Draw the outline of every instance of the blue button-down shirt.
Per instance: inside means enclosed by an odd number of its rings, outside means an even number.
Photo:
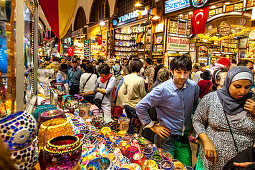
[[[139,102],[136,106],[136,111],[139,118],[143,125],[146,126],[151,123],[151,119],[149,115],[147,110],[152,107],[156,108],[157,115],[160,125],[169,129],[172,135],[178,135],[182,136],[188,132],[191,122],[191,116],[194,112],[197,105],[198,104],[199,88],[195,82],[191,80],[187,80],[187,81],[183,88],[180,90],[176,87],[172,79],[167,81],[156,87]]]

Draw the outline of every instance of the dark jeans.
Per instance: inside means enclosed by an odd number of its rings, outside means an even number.
[[[79,85],[71,85],[70,87],[69,94],[72,95],[80,93],[79,92]]]
[[[192,166],[192,154],[191,149],[189,143],[188,137],[187,135],[183,136],[171,135],[170,137],[164,138],[164,139],[159,136],[156,133],[155,138],[155,144],[159,147],[170,153],[173,157],[174,159],[178,159],[181,162],[187,166]]]
[[[135,108],[130,107],[129,105],[125,105],[125,107],[124,105],[125,111],[127,115],[127,116],[130,120],[128,133],[134,134],[132,133],[138,133],[138,131],[141,125],[141,123],[136,113],[136,112]]]

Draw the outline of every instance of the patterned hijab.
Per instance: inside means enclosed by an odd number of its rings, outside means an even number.
[[[234,81],[243,79],[250,80],[251,80],[252,84],[254,82],[252,73],[248,68],[241,66],[237,66],[230,70],[229,71],[226,78],[225,79],[224,83],[223,88],[217,91],[218,96],[225,112],[230,115],[235,115],[238,113],[242,112],[244,109],[244,105],[247,99],[250,98],[252,93],[250,92],[245,96],[241,99],[238,100],[233,98],[230,94],[229,91],[230,84]]]

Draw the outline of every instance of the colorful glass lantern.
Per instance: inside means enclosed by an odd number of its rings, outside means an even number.
[[[111,162],[109,158],[103,157],[98,157],[100,158],[96,158],[92,160],[87,163],[86,168],[87,170],[89,169],[93,170],[91,169],[96,170],[103,170],[101,169],[108,170],[114,170],[114,166],[112,162]]]
[[[38,119],[41,114],[42,113],[48,110],[56,110],[57,109],[55,105],[39,105],[37,106],[36,106],[34,111],[33,114],[34,118],[38,121]]]
[[[32,115],[28,113],[22,111],[8,116],[4,118],[0,119],[0,127],[1,127],[0,131],[1,139],[2,137],[4,143],[8,146],[10,150],[22,149],[30,144],[35,138],[37,134],[37,125],[36,121]]]
[[[82,144],[77,136],[58,136],[49,140],[47,144],[44,148],[44,159],[47,165],[45,166],[49,169],[71,169],[77,166],[82,154]]]
[[[54,119],[57,118],[66,118],[65,113],[61,110],[48,110],[44,112],[39,116],[39,125],[48,120]]]
[[[32,143],[22,149],[13,151],[11,151],[11,159],[14,159],[15,161],[15,165],[17,168],[18,169],[31,169],[36,165],[38,158],[38,138],[36,137],[32,142]]]
[[[39,131],[38,137],[39,143],[39,151],[46,145],[49,140],[55,137],[65,135],[73,135],[72,127],[70,123],[64,118],[59,118],[55,119],[49,120],[41,124]]]

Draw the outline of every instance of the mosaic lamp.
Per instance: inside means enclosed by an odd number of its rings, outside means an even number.
[[[41,124],[40,128],[39,129],[38,137],[39,143],[39,151],[46,145],[49,140],[55,137],[61,136],[64,135],[73,135],[72,127],[70,123],[64,118],[59,118],[55,119],[49,120]]]

